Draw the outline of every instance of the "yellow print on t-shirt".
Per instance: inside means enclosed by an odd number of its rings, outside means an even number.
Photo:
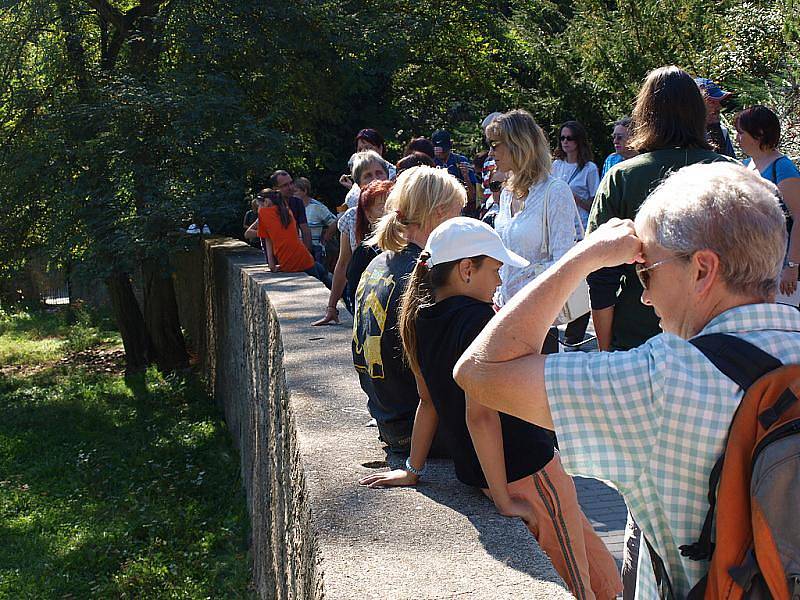
[[[356,294],[357,317],[354,322],[353,340],[354,354],[354,362],[356,369],[375,379],[384,379],[384,368],[381,353],[381,338],[383,334],[387,317],[388,304],[395,286],[394,278],[391,274],[387,277],[383,277],[379,272],[364,273],[359,283]]]

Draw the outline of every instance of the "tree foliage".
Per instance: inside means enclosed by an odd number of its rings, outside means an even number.
[[[614,0],[475,0],[469,3],[368,0],[258,2],[251,0],[7,0],[0,2],[0,192],[4,209],[0,214],[0,278],[10,278],[33,252],[44,252],[52,261],[118,288],[111,294],[135,313],[132,294],[124,287],[131,277],[144,276],[143,326],[151,339],[140,339],[143,348],[151,347],[148,362],[180,346],[179,329],[159,318],[169,300],[168,255],[174,248],[190,241],[182,232],[191,222],[208,223],[215,232],[237,234],[246,190],[276,167],[311,176],[321,196],[334,205],[344,194],[336,182],[352,150],[355,131],[370,125],[386,135],[392,159],[408,139],[444,126],[453,131],[457,148],[468,155],[482,147],[479,123],[488,112],[523,106],[533,113],[554,141],[558,123],[575,118],[586,124],[598,158],[610,150],[608,124],[630,111],[636,90],[649,69],[672,62],[738,90],[738,107],[760,101],[775,107],[782,117],[790,154],[800,154],[798,134],[800,30],[795,0],[646,0],[625,3]],[[172,327],[171,342],[157,332]]]

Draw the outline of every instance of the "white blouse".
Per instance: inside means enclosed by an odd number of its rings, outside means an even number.
[[[579,172],[577,163],[571,163],[561,160],[553,160],[552,171],[553,175],[567,182],[575,195],[584,200],[594,199],[599,185],[599,176],[597,166],[592,161],[587,162]],[[578,206],[578,212],[581,218],[581,221],[585,229],[588,221],[589,213]]]
[[[546,179],[532,186],[525,200],[523,209],[512,217],[511,212],[512,193],[507,188],[502,191],[500,198],[500,208],[495,221],[495,227],[503,242],[508,248],[531,262],[529,266],[520,268],[504,265],[500,269],[501,285],[495,295],[495,303],[502,307],[517,292],[534,278],[534,271],[537,264],[549,266],[556,261],[574,245],[576,237],[576,206],[569,186],[563,180],[549,175]],[[548,220],[550,257],[542,254],[541,249],[543,238],[542,223],[545,192],[550,185],[548,204]]]

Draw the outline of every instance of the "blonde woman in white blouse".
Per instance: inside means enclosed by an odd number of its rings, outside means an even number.
[[[500,272],[502,283],[495,297],[496,305],[502,306],[523,287],[534,278],[536,270],[557,260],[576,242],[576,207],[569,184],[551,175],[550,149],[545,135],[529,113],[523,110],[514,110],[496,118],[487,128],[487,137],[490,143],[490,155],[494,157],[498,170],[510,173],[499,201],[500,209],[495,221],[495,227],[507,247],[531,262],[530,266],[522,268],[503,266]],[[549,255],[542,254],[543,228],[543,211],[546,195],[548,208],[547,219],[548,227]]]

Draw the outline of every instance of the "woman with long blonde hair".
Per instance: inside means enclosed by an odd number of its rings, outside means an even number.
[[[523,110],[513,110],[496,118],[487,126],[486,133],[490,146],[490,155],[494,157],[498,169],[509,174],[500,199],[500,209],[495,219],[495,227],[506,246],[529,261],[529,266],[521,268],[505,265],[501,272],[502,283],[495,297],[496,306],[502,306],[539,273],[562,256],[575,243],[577,210],[569,184],[551,174],[550,149],[545,135],[530,113]],[[557,339],[550,335],[545,344],[548,353],[558,351]]]
[[[419,402],[419,396],[413,374],[405,363],[397,325],[399,303],[402,292],[431,231],[445,220],[459,215],[466,199],[466,193],[460,182],[443,170],[419,165],[403,172],[398,178],[386,201],[384,215],[378,222],[368,243],[378,246],[383,252],[373,259],[362,275],[356,293],[356,307],[354,319],[353,357],[362,387],[367,395],[369,412],[376,420],[380,435],[391,451],[408,454],[414,418]]]

